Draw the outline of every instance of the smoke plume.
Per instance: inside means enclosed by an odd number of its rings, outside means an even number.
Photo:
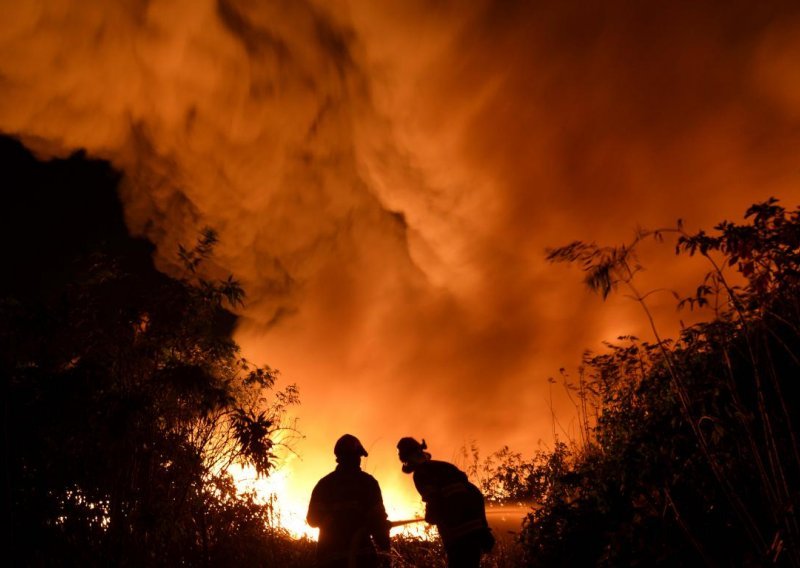
[[[249,295],[237,336],[248,358],[277,367],[301,390],[300,420],[303,491],[332,464],[332,442],[344,431],[358,435],[370,451],[369,469],[388,484],[401,482],[393,446],[401,435],[425,436],[437,457],[452,459],[459,447],[475,440],[488,451],[507,444],[526,450],[552,438],[547,377],[577,363],[581,352],[621,333],[645,333],[633,307],[618,299],[605,306],[582,289],[578,272],[544,264],[543,249],[577,239],[618,243],[629,239],[635,226],[664,227],[682,216],[692,229],[739,216],[750,203],[775,195],[792,208],[800,197],[800,7],[794,2],[629,3],[527,2],[241,0],[1,1],[0,8],[0,131],[16,136],[42,156],[66,155],[80,148],[122,170],[126,220],[131,231],[154,241],[160,268],[171,271],[178,243],[191,243],[202,225],[216,228],[221,238],[215,269],[240,277]],[[669,272],[676,287],[693,283],[694,268],[676,268],[662,249],[650,268],[655,283]],[[672,300],[655,298],[655,310],[672,322]],[[569,409],[558,392],[557,409]]]

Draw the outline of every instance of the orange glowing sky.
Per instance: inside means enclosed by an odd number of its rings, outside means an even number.
[[[397,468],[394,443],[402,435],[425,436],[437,458],[454,459],[460,447],[475,440],[486,453],[506,444],[527,452],[551,437],[547,378],[578,363],[582,351],[627,332],[643,333],[641,317],[620,298],[604,304],[582,289],[578,271],[545,264],[543,249],[577,239],[616,243],[630,239],[635,226],[667,226],[681,216],[691,230],[738,218],[749,204],[775,195],[790,207],[800,204],[800,5],[795,2],[578,2],[370,0],[127,0],[0,0],[0,131],[16,136],[42,156],[65,155],[78,148],[110,161],[125,174],[122,190],[129,228],[157,243],[160,266],[167,270],[178,241],[189,242],[199,227],[209,225],[220,231],[219,269],[240,277],[250,297],[236,335],[248,358],[276,367],[300,388],[299,428],[306,437],[296,445],[292,493],[305,501],[312,483],[332,467],[331,444],[343,432],[358,434],[371,454],[366,466],[392,495],[411,484]],[[670,246],[653,250],[649,283],[689,290],[696,268],[672,264]],[[657,313],[671,319],[673,299],[655,297]]]

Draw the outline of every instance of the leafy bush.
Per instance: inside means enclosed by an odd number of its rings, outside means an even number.
[[[655,344],[628,337],[610,346],[606,354],[585,356],[582,373],[587,383],[586,394],[600,410],[587,445],[570,448],[560,445],[545,459],[538,460],[528,476],[538,507],[527,517],[522,537],[528,566],[579,565],[800,565],[797,508],[800,466],[795,428],[800,345],[800,211],[788,212],[773,199],[747,210],[748,224],[721,223],[714,234],[686,234],[679,222],[677,253],[703,255],[711,268],[694,296],[680,300],[681,307],[713,306],[713,320],[685,328],[676,342],[661,339],[654,325]],[[634,245],[649,235],[661,239],[665,231],[641,232],[632,246],[605,247],[577,242],[549,252],[550,260],[581,263],[588,285],[604,295],[624,286],[653,322],[643,294],[636,289],[634,278],[638,268]]]

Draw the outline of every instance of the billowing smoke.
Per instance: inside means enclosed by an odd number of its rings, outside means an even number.
[[[189,243],[202,225],[219,230],[218,270],[238,275],[249,294],[238,336],[247,357],[277,367],[301,389],[300,428],[307,438],[299,447],[305,486],[330,467],[332,442],[344,431],[359,435],[370,451],[370,470],[390,484],[398,481],[393,444],[402,435],[426,436],[438,457],[452,458],[457,448],[476,439],[487,451],[507,443],[525,450],[551,435],[547,376],[576,363],[582,350],[624,332],[644,332],[632,306],[617,301],[606,307],[580,288],[579,273],[543,264],[543,248],[576,239],[626,241],[635,226],[664,226],[683,216],[692,228],[739,216],[748,204],[775,194],[791,207],[800,199],[800,7],[794,3],[650,3],[516,2],[243,0],[0,1],[0,131],[16,136],[43,156],[63,155],[82,147],[125,172],[123,192],[129,229],[156,242],[159,265],[169,271],[178,242]],[[651,269],[662,279],[670,251],[660,253]],[[670,266],[678,287],[687,272]]]

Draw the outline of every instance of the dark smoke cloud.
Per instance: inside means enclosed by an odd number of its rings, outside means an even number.
[[[645,333],[635,307],[617,299],[605,305],[581,289],[579,272],[543,264],[543,250],[576,238],[617,243],[629,239],[635,226],[664,226],[683,216],[692,229],[739,216],[748,204],[775,194],[791,207],[798,202],[800,130],[800,9],[793,3],[605,3],[591,7],[582,2],[310,1],[199,0],[18,2],[0,1],[0,131],[15,135],[43,155],[62,155],[80,147],[125,172],[123,191],[129,228],[157,243],[159,264],[169,271],[177,242],[190,242],[200,226],[211,225],[221,232],[217,269],[240,276],[250,296],[238,337],[249,357],[275,365],[302,389],[301,428],[308,436],[302,451],[309,480],[329,465],[329,444],[344,430],[361,435],[370,450],[373,469],[395,476],[393,442],[401,435],[426,435],[443,458],[475,438],[488,450],[508,442],[527,450],[551,434],[547,377],[577,363],[582,350],[626,332]],[[649,282],[659,285],[667,273],[678,287],[692,281],[699,267],[673,264],[665,249],[654,249]],[[656,298],[655,310],[674,328],[671,300]],[[568,403],[556,392],[556,406],[568,424]]]

